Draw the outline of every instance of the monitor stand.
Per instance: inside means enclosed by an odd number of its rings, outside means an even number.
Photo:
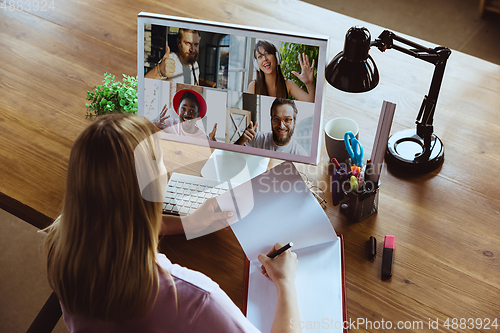
[[[215,149],[201,170],[201,175],[205,178],[217,180],[220,184],[221,183],[231,180],[232,185],[236,186],[245,182],[259,175],[267,170],[270,158],[234,152],[216,149]]]

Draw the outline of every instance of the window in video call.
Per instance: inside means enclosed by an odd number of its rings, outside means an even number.
[[[278,156],[285,157],[290,154],[303,161],[315,161],[318,148],[319,127],[321,110],[318,105],[322,95],[322,86],[317,90],[318,76],[323,74],[322,70],[318,71],[318,62],[321,52],[326,53],[326,40],[320,53],[320,46],[291,42],[271,36],[248,33],[229,32],[224,29],[192,29],[187,25],[170,25],[143,23],[144,41],[143,71],[144,76],[143,115],[154,122],[157,127],[178,141],[209,140],[211,146],[270,157]]]

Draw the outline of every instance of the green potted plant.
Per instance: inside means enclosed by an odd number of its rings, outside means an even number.
[[[123,82],[115,81],[115,77],[108,73],[104,73],[104,79],[101,85],[97,85],[93,86],[94,92],[87,91],[87,99],[85,99],[91,103],[86,104],[87,110],[86,118],[88,119],[113,112],[132,113],[137,115],[137,78],[123,74]]]

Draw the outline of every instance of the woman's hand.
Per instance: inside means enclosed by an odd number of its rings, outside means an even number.
[[[296,253],[287,250],[274,258],[269,258],[267,255],[261,254],[257,257],[262,264],[261,268],[264,275],[273,281],[277,288],[284,285],[289,286],[294,285],[296,270],[298,262]],[[274,251],[280,249],[283,245],[279,243],[275,243],[274,247],[268,254],[268,255]]]
[[[276,287],[278,297],[274,319],[271,329],[271,333],[294,333],[302,331],[300,325],[290,325],[291,322],[300,323],[300,318],[295,283],[296,270],[298,262],[297,255],[289,250],[287,250],[274,258],[270,258],[266,255],[260,254],[258,258],[262,265],[262,273],[273,281]],[[273,251],[282,247],[282,244],[277,243],[269,254]]]
[[[309,83],[314,83],[314,68],[315,62],[314,58],[311,65],[309,65],[309,60],[308,56],[304,53],[298,55],[298,57],[301,68],[301,72],[299,75],[297,72],[293,71],[292,72],[294,75],[306,85],[311,84]]]
[[[197,233],[204,230],[209,226],[214,225],[215,229],[218,230],[229,226],[227,219],[231,218],[235,213],[228,211],[221,211],[217,201],[215,198],[209,198],[198,208],[191,214],[183,217],[181,217],[183,226],[185,233]]]
[[[308,56],[304,53],[298,55],[298,57],[302,72],[299,74],[296,72],[292,71],[293,74],[306,85],[307,92],[301,89],[294,81],[290,80],[286,80],[287,88],[290,94],[298,100],[300,101],[313,102],[315,101],[315,92],[314,69],[315,62],[314,58],[311,65],[309,67],[309,60]]]

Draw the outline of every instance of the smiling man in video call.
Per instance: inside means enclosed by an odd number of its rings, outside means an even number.
[[[170,49],[167,45],[166,53],[157,65],[146,74],[145,78],[169,80],[168,81],[193,85],[199,85],[199,66],[197,61],[199,53],[200,34],[197,30],[185,29],[179,29],[177,40],[178,49],[176,53],[170,53]]]
[[[165,116],[167,110],[167,106],[164,107],[158,119],[153,121],[158,128],[163,130],[167,133],[197,138],[207,140],[217,141],[215,137],[217,128],[217,123],[215,123],[212,132],[207,135],[204,131],[197,126],[197,122],[203,118],[207,112],[207,104],[203,97],[196,91],[189,89],[180,89],[174,96],[172,102],[175,112],[179,115],[179,119],[172,121],[166,120],[171,116]]]
[[[251,122],[242,135],[234,144],[242,145],[287,153],[309,156],[306,150],[292,138],[296,124],[296,119],[298,112],[294,101],[282,98],[276,98],[271,105],[271,119],[272,131],[264,133],[262,132],[256,132],[257,122],[254,124]]]

